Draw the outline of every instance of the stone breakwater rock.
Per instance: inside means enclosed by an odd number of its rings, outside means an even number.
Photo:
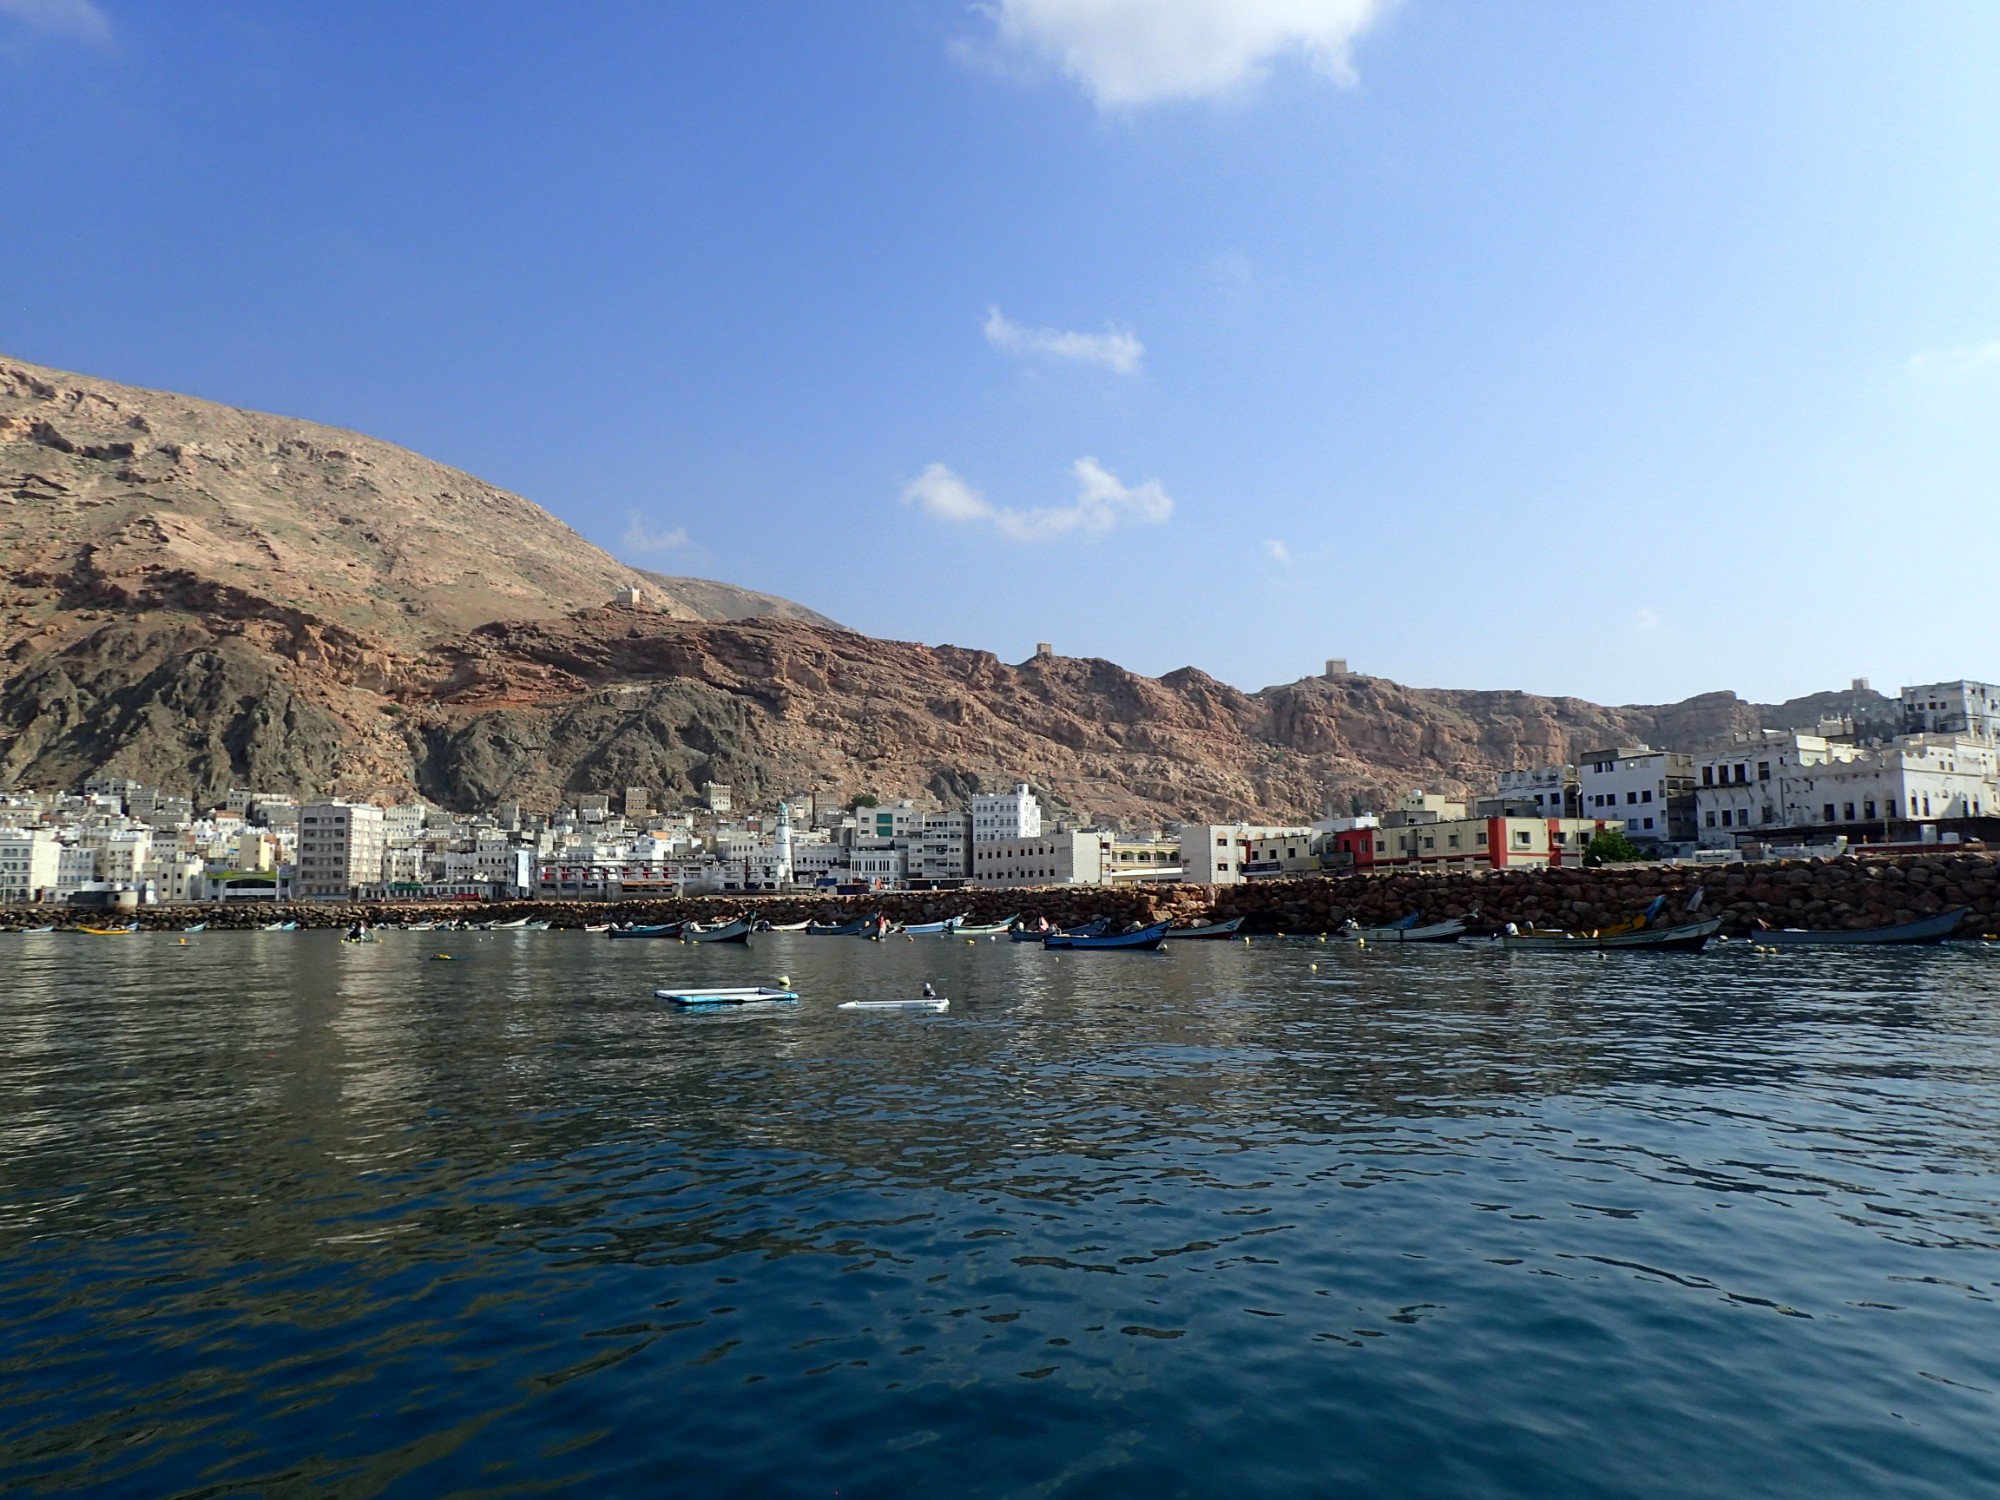
[[[836,924],[880,913],[894,922],[925,923],[961,916],[982,925],[1013,916],[1065,926],[1100,916],[1122,921],[1197,923],[1243,916],[1245,933],[1307,935],[1333,931],[1350,917],[1365,925],[1392,922],[1414,911],[1428,922],[1460,917],[1487,927],[1507,923],[1588,929],[1628,919],[1661,894],[1676,913],[1697,888],[1704,889],[1703,915],[1722,917],[1726,934],[1743,935],[1762,926],[1852,930],[1905,922],[1953,908],[1966,908],[1960,938],[2000,932],[2000,865],[1990,854],[1957,854],[1703,867],[1648,865],[1477,874],[1356,876],[1264,882],[1228,887],[1169,885],[1135,888],[1047,887],[833,896],[711,896],[627,902],[359,903],[150,907],[134,914],[143,927],[170,931],[204,919],[212,931],[251,929],[291,919],[304,928],[343,928],[361,919],[381,926],[414,920],[475,921],[548,920],[561,929],[605,922],[717,921],[743,913],[780,925],[811,919]],[[91,914],[57,909],[19,907],[0,913],[0,928],[84,923]]]

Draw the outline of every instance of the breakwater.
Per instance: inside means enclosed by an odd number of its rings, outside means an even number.
[[[881,911],[895,921],[926,922],[962,915],[983,924],[1014,916],[1066,925],[1101,915],[1124,921],[1198,922],[1243,917],[1246,933],[1329,932],[1351,917],[1364,924],[1388,922],[1417,911],[1425,921],[1464,918],[1479,924],[1590,928],[1631,917],[1660,895],[1681,906],[1701,887],[1705,914],[1723,918],[1725,932],[1741,934],[1760,926],[1854,929],[1907,921],[1956,907],[1967,910],[1958,937],[2000,933],[2000,862],[1984,853],[1942,853],[1880,860],[1841,859],[1711,866],[1637,865],[1445,875],[1411,874],[1265,881],[1237,886],[1057,887],[885,893],[848,896],[748,896],[737,894],[605,903],[530,900],[499,903],[306,903],[144,907],[132,915],[144,928],[173,929],[204,920],[213,929],[246,929],[288,919],[310,928],[422,920],[546,920],[564,929],[602,922],[708,921],[746,911],[778,925],[811,919],[841,923]],[[0,914],[0,929],[51,923],[75,927],[105,920],[102,913],[18,907]]]

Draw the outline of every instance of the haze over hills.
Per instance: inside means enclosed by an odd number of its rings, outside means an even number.
[[[725,584],[657,575],[623,565],[529,501],[389,444],[348,432],[0,360],[0,785],[69,786],[100,770],[210,796],[231,785],[364,795],[418,791],[452,807],[505,799],[546,807],[565,794],[642,784],[669,801],[718,778],[753,802],[816,786],[948,798],[1024,777],[1062,811],[1127,819],[1309,816],[1410,788],[1484,788],[1497,771],[1633,741],[1687,745],[1763,724],[1806,724],[1855,697],[1839,693],[1763,708],[1719,692],[1670,706],[1613,708],[1522,693],[1408,689],[1370,676],[1321,677],[1247,694],[1189,667],[1154,680],[1103,661],[1050,657],[1010,667],[987,652],[868,639],[794,603]],[[608,601],[637,581],[647,601],[636,608]]]

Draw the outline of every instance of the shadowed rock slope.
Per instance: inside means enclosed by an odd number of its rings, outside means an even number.
[[[1301,817],[1410,788],[1484,788],[1496,772],[1636,739],[1684,745],[1779,718],[1722,692],[1664,708],[1612,708],[1521,693],[1417,691],[1375,678],[1311,679],[1249,695],[1189,667],[1154,680],[1102,661],[1055,658],[1008,666],[986,652],[876,640],[848,632],[801,606],[723,584],[645,574],[618,563],[530,502],[406,451],[359,435],[0,360],[0,784],[66,786],[104,770],[207,796],[231,785],[369,794],[417,791],[459,808],[505,798],[545,807],[566,794],[644,784],[669,801],[717,778],[753,802],[812,787],[958,799],[973,790],[1028,778],[1059,811],[1146,823],[1162,818]],[[637,578],[650,601],[637,609],[604,602]]]

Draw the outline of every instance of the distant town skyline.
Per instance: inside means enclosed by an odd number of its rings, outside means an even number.
[[[0,178],[17,232],[0,241],[0,352],[49,365],[362,430],[518,490],[633,566],[774,591],[873,634],[1031,656],[1037,640],[1155,674],[1188,664],[1249,689],[1315,674],[1328,656],[1413,686],[1521,688],[1612,703],[1662,703],[1725,688],[1766,703],[1848,684],[2000,677],[1991,631],[1940,628],[1934,606],[1981,590],[2000,540],[2000,11],[1961,0],[1831,10],[1805,3],[1557,12],[1460,0],[879,0],[774,13],[629,2],[560,15],[527,4],[261,7],[119,0],[0,0],[0,74],[15,132]]]

